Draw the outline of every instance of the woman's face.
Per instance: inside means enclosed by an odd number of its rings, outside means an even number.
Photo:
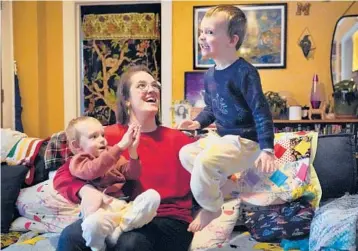
[[[159,109],[160,89],[160,85],[151,75],[146,72],[136,72],[131,76],[129,80],[131,84],[130,89],[130,96],[129,100],[131,112],[133,112],[137,117],[146,114],[152,114],[154,118],[157,113]]]
[[[179,114],[182,115],[185,113],[185,107],[183,106],[179,106],[178,111]]]

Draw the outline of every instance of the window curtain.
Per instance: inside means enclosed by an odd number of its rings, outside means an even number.
[[[90,13],[84,14],[82,18],[82,51],[83,77],[82,81],[83,87],[82,97],[84,115],[92,116],[100,120],[103,125],[110,125],[116,122],[115,116],[116,106],[116,80],[119,80],[120,76],[129,66],[137,64],[143,64],[147,66],[158,80],[160,80],[160,4],[151,5],[147,3],[147,8],[141,3],[142,12],[132,12],[137,9],[135,5],[127,6],[122,6],[124,5],[99,7],[97,9],[98,15],[94,6],[89,12],[94,12],[94,14]],[[123,13],[112,13],[115,11]],[[111,13],[106,13],[108,9]]]

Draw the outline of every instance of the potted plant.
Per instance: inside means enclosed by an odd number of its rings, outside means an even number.
[[[287,108],[287,101],[278,94],[280,93],[269,91],[265,93],[265,95],[266,99],[270,107],[271,112],[274,119],[278,119],[279,118],[281,113]]]

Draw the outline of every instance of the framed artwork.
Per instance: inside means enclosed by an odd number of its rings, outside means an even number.
[[[205,72],[201,72],[197,71],[195,72],[185,72],[184,75],[184,99],[193,107],[203,108],[205,106],[204,99],[204,76]]]
[[[179,100],[181,101],[177,101],[173,102],[172,109],[172,126],[174,127],[180,124],[180,122],[186,119],[190,119],[191,117],[191,110],[192,106],[185,100]]]
[[[279,4],[269,4],[247,5],[235,5],[238,7],[246,14],[247,20],[247,29],[245,38],[243,44],[237,52],[238,56],[243,58],[252,64],[257,68],[262,69],[286,68],[286,50],[287,28],[287,4],[285,3]],[[206,69],[214,65],[214,61],[211,59],[202,58],[200,47],[198,43],[200,23],[205,13],[211,6],[195,6],[193,10],[193,38],[193,46],[194,50],[193,57],[193,69]]]

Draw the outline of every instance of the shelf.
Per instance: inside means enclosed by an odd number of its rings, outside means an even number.
[[[327,123],[331,124],[340,123],[358,123],[358,119],[333,119],[327,120],[329,119],[321,120],[317,119],[319,120],[273,120],[274,124],[314,124]]]

